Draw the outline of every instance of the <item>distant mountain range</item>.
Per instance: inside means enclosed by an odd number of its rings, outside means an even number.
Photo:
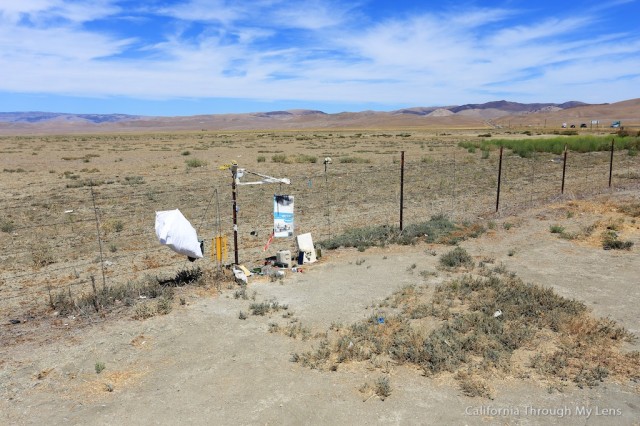
[[[302,109],[235,114],[213,114],[186,116],[164,117],[118,114],[80,114],[45,112],[0,112],[0,134],[42,134],[173,131],[263,130],[342,129],[422,128],[445,129],[449,128],[472,129],[484,129],[512,127],[537,127],[560,128],[563,123],[579,125],[584,123],[607,128],[611,120],[622,120],[624,125],[635,127],[640,125],[640,98],[616,103],[592,104],[574,101],[562,103],[520,103],[503,100],[485,103],[434,107],[415,107],[389,111],[375,111],[345,112],[329,114],[322,111]]]
[[[44,112],[0,112],[0,122],[21,123],[36,123],[52,121],[82,122],[101,123],[109,123],[134,120],[141,118],[141,116],[128,115],[124,114],[78,114],[66,113]]]
[[[525,114],[543,111],[554,111],[590,105],[582,102],[572,101],[560,104],[552,103],[534,103],[526,104],[502,100],[480,104],[468,104],[457,106],[423,107],[406,108],[387,112],[394,115],[405,114],[420,116],[444,116],[457,114],[481,116],[487,118],[495,118],[506,115],[517,114]],[[47,122],[90,123],[97,124],[168,118],[169,117],[158,117],[122,114],[81,114],[46,112],[0,112],[0,122],[9,123],[43,123]],[[299,109],[295,110],[262,112],[233,115],[244,115],[259,118],[266,118],[285,119],[299,116],[330,115],[322,111]],[[372,111],[366,111],[360,113],[377,113]],[[338,113],[342,114],[359,114],[357,113]]]

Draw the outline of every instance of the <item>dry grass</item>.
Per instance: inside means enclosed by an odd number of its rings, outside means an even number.
[[[375,365],[382,359],[389,359],[396,363],[416,365],[427,375],[453,374],[464,394],[471,396],[491,397],[491,378],[512,374],[522,369],[529,370],[523,377],[535,376],[552,382],[566,380],[581,386],[596,386],[608,377],[623,380],[640,379],[639,352],[625,353],[621,350],[622,343],[636,338],[609,318],[598,319],[591,316],[584,304],[558,296],[552,289],[523,283],[520,279],[507,274],[499,276],[490,272],[487,277],[464,276],[438,286],[432,297],[419,286],[406,286],[386,299],[379,307],[388,309],[347,327],[334,327],[326,340],[322,341],[315,350],[295,355],[292,360],[310,368],[335,369],[341,364],[351,362],[369,362]],[[521,366],[513,355],[526,348],[531,351],[527,365]],[[546,340],[553,335],[552,345]],[[425,327],[426,318],[432,327]]]
[[[79,398],[84,399],[93,400],[102,398],[110,393],[118,393],[136,384],[147,372],[137,370],[133,371],[127,370],[125,371],[105,371],[94,379],[84,382],[77,391]]]
[[[42,310],[48,303],[47,285],[54,294],[70,285],[75,299],[79,293],[92,293],[89,277],[101,275],[99,231],[108,287],[141,279],[142,274],[167,275],[181,269],[184,258],[158,246],[153,230],[153,212],[179,207],[208,245],[214,234],[214,188],[218,190],[223,233],[229,236],[232,229],[229,206],[231,197],[229,171],[219,167],[236,159],[242,167],[274,176],[292,178],[286,191],[296,194],[297,230],[313,233],[314,241],[342,245],[336,238],[370,224],[372,235],[365,232],[350,243],[363,250],[370,244],[412,244],[423,240],[452,244],[483,232],[477,217],[487,218],[495,201],[496,151],[483,160],[480,152],[470,153],[456,145],[461,140],[474,139],[486,130],[428,130],[415,128],[388,130],[237,131],[156,132],[121,134],[0,136],[1,169],[26,171],[17,179],[8,179],[0,206],[4,213],[0,221],[0,277],[4,294],[10,297],[6,307],[14,316]],[[557,195],[560,170],[551,155],[541,154],[527,160],[505,157],[504,206],[530,199],[532,185],[536,205]],[[271,199],[262,186],[242,187],[239,196],[239,222],[242,229],[259,231],[259,238],[240,234],[241,262],[251,265],[263,259],[264,236],[269,230],[263,219],[272,215]],[[592,154],[572,154],[567,188],[573,194],[600,189],[606,182],[608,155]],[[406,151],[404,233],[397,232],[399,153]],[[615,171],[627,176],[636,168],[640,157],[616,152]],[[435,217],[445,218],[456,227],[440,234],[432,225]],[[637,184],[637,180],[614,178],[614,186]],[[321,158],[332,157],[325,176]],[[386,226],[390,231],[378,239],[375,235]],[[507,131],[492,131],[493,137],[505,137]],[[275,162],[269,160],[278,155],[289,161]],[[96,231],[96,216],[101,226]],[[44,244],[51,249],[39,251]]]

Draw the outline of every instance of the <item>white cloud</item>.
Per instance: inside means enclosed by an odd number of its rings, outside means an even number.
[[[4,21],[15,23],[26,17],[34,24],[44,24],[49,21],[60,18],[75,23],[80,23],[102,18],[112,15],[118,12],[119,8],[115,6],[113,0],[95,0],[89,3],[70,2],[65,0],[0,0],[0,16]]]
[[[148,41],[90,31],[80,24],[119,13],[116,4],[108,1],[95,2],[92,7],[62,0],[25,0],[13,3],[0,0],[0,70],[0,90],[15,92],[50,93],[95,96],[123,96],[147,98],[222,97],[260,99],[296,99],[306,101],[330,101],[371,102],[416,105],[450,104],[490,100],[502,94],[515,94],[521,101],[585,100],[633,97],[628,88],[638,79],[627,75],[640,68],[640,37],[636,34],[579,35],[598,18],[584,14],[567,19],[555,18],[528,24],[511,24],[520,12],[501,9],[483,9],[386,19],[370,25],[359,19],[359,10],[317,0],[296,4],[277,0],[265,0],[248,3],[196,0],[154,12],[178,20],[157,31],[162,40]],[[142,59],[128,50],[134,45],[147,55]],[[277,37],[284,27],[291,32],[286,42]],[[25,15],[36,25],[20,25]],[[61,17],[62,22],[42,17]]]
[[[213,22],[218,22],[228,24],[239,19],[246,14],[246,7],[241,4],[224,0],[191,0],[191,1],[167,7],[161,8],[155,12],[186,21]]]

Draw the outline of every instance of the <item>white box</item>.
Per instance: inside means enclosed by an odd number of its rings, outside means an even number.
[[[281,250],[277,252],[276,257],[277,263],[283,264],[288,268],[292,266],[291,251],[289,250]]]
[[[312,238],[310,233],[304,233],[306,234],[301,234],[296,237],[299,251],[304,252],[304,256],[303,263],[313,263],[317,261],[316,254]]]

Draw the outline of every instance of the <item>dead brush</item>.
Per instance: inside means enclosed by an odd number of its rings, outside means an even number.
[[[441,266],[446,269],[450,269],[465,268],[471,269],[474,267],[475,263],[472,258],[467,252],[466,250],[460,247],[456,247],[456,248],[441,256],[439,262]]]
[[[323,247],[327,249],[335,249],[341,247],[355,247],[363,249],[374,246],[385,246],[391,244],[411,245],[421,241],[432,243],[456,244],[461,241],[481,235],[486,229],[479,224],[467,224],[457,225],[443,215],[434,215],[427,221],[409,225],[400,231],[398,227],[386,225],[348,229],[345,233],[319,243]]]
[[[187,285],[200,285],[203,281],[204,272],[199,268],[179,270],[175,275],[168,278],[162,278],[146,276],[141,279],[114,286],[105,286],[101,289],[97,289],[94,284],[94,291],[76,294],[72,294],[71,287],[60,291],[54,296],[49,297],[51,308],[57,311],[62,315],[67,315],[72,313],[84,315],[99,311],[103,313],[112,309],[124,306],[132,306],[150,299],[157,299],[156,306],[140,307],[134,313],[134,317],[143,319],[156,314],[168,314],[172,309],[172,303],[175,293],[175,288]]]
[[[252,315],[260,316],[264,316],[272,312],[276,312],[282,310],[287,310],[289,305],[284,305],[279,303],[276,299],[272,299],[268,301],[252,303],[249,308]]]
[[[614,230],[608,229],[602,233],[602,246],[604,250],[630,250],[634,243],[631,241],[626,241],[620,240],[618,234]]]
[[[486,378],[501,372],[506,374],[513,372],[512,355],[516,349],[538,347],[540,336],[553,336],[554,353],[536,353],[531,359],[530,368],[546,379],[571,381],[580,387],[596,385],[611,376],[635,379],[640,377],[640,354],[636,352],[624,354],[618,348],[621,343],[635,338],[611,319],[598,319],[591,317],[584,303],[560,297],[552,289],[528,284],[510,274],[497,276],[490,273],[488,277],[466,276],[438,285],[430,302],[415,286],[406,286],[387,299],[389,305],[397,305],[399,312],[393,315],[380,313],[346,327],[335,328],[331,338],[326,340],[315,350],[295,355],[295,361],[311,368],[332,369],[341,363],[366,361],[376,366],[382,358],[401,364],[411,364],[421,368],[425,375],[435,375],[445,372],[453,373],[463,393],[469,396],[491,397],[492,391]],[[416,326],[414,319],[428,316],[442,321],[435,329],[427,330]]]
[[[460,385],[460,388],[463,394],[470,397],[482,397],[492,399],[492,393],[487,381],[476,371],[474,371],[470,370],[462,370],[457,372],[455,376]]]
[[[640,217],[640,202],[631,202],[623,204],[622,204],[618,206],[619,211],[627,215],[635,218]]]

